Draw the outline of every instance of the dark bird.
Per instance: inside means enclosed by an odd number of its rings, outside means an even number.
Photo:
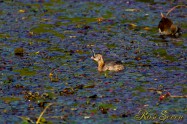
[[[173,23],[170,19],[166,17],[161,13],[161,19],[158,26],[159,32],[161,35],[178,37],[181,35],[181,30],[177,25],[173,24]]]

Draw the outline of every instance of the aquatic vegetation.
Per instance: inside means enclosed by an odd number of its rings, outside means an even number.
[[[0,115],[0,123],[23,123],[27,124],[32,123],[91,123],[140,123],[139,116],[143,110],[147,111],[149,115],[158,115],[164,111],[168,118],[162,121],[157,118],[154,121],[153,116],[142,118],[141,123],[186,123],[187,119],[183,117],[183,120],[171,119],[171,115],[175,114],[182,117],[186,114],[186,96],[187,92],[186,77],[186,41],[187,35],[186,30],[187,26],[186,19],[186,7],[176,7],[185,3],[185,0],[175,1],[169,0],[157,1],[133,0],[129,1],[121,0],[100,1],[96,0],[86,0],[82,1],[72,0],[65,1],[55,0],[0,0],[0,73],[0,104],[1,108]],[[105,57],[106,61],[111,60],[121,60],[125,69],[117,73],[110,71],[106,71],[102,73],[98,73],[96,63],[90,59],[93,53],[89,49],[93,49]],[[182,34],[179,38],[170,37],[160,38],[157,27],[160,20],[160,14],[161,12],[175,24],[181,28]]]

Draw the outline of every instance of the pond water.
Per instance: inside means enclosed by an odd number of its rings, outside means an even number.
[[[169,14],[169,18],[176,24],[180,26],[183,32],[182,36],[178,38],[174,38],[168,37],[165,39],[160,38],[157,27],[160,20],[160,12],[166,14],[168,10],[177,5],[187,5],[186,0],[152,0],[148,1],[144,0],[101,0],[70,0],[66,1],[54,0],[0,0],[0,73],[0,123],[5,124],[15,123],[20,124],[36,123],[38,118],[46,106],[52,103],[46,110],[39,123],[43,123],[94,124],[114,123],[119,124],[133,124],[168,123],[166,124],[179,123],[184,124],[187,120],[186,115],[187,111],[186,98],[180,97],[181,96],[187,95],[186,59],[187,35],[187,8],[183,7],[176,9]],[[99,73],[97,70],[97,63],[90,59],[92,53],[90,49],[93,49],[96,53],[100,53],[104,56],[105,60],[121,60],[126,69],[118,73],[108,72]],[[180,96],[175,98],[170,96],[160,101],[160,96],[169,93],[173,96]]]

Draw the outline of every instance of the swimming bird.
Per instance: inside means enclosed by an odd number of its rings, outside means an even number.
[[[172,23],[174,22],[170,21],[172,20],[168,18],[161,13],[161,19],[158,26],[159,32],[162,36],[166,35],[164,36],[170,36],[179,37],[181,34],[181,29],[176,25]]]
[[[92,59],[98,63],[98,70],[99,72],[108,71],[106,70],[111,71],[116,71],[114,72],[120,71],[124,69],[124,67],[121,61],[111,61],[105,62],[102,55],[100,54],[96,54],[95,56],[95,52],[91,58]]]

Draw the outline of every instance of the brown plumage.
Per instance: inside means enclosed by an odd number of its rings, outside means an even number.
[[[120,71],[124,69],[124,67],[120,61],[113,61],[105,62],[102,55],[101,54],[97,54],[91,57],[91,59],[92,59],[98,63],[98,71],[100,72],[109,70],[107,71],[117,71],[115,72]]]
[[[158,26],[159,32],[161,35],[169,35],[177,37],[181,34],[180,29],[179,27],[174,24],[173,23],[170,19],[166,17],[161,13],[161,17],[162,17],[160,21]]]

